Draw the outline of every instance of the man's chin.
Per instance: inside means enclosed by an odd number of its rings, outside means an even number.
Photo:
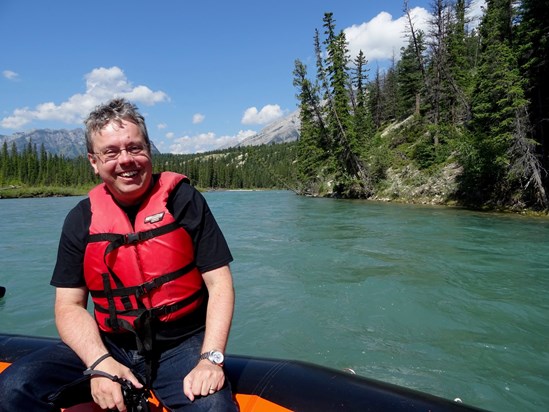
[[[123,186],[117,185],[113,191],[111,191],[115,198],[118,202],[124,205],[132,205],[137,203],[142,200],[146,193],[145,188],[141,185],[135,185],[124,185]]]

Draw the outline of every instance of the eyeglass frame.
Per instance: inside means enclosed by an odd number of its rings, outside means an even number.
[[[118,148],[114,149],[112,148],[104,149],[109,151],[114,152],[109,155],[105,153],[98,152],[93,152],[93,155],[98,156],[104,163],[116,160],[120,157],[122,151],[126,151],[129,156],[134,157],[144,155],[148,155],[150,147],[146,144],[132,144],[124,148]],[[132,153],[131,150],[135,150],[138,149],[140,150],[136,153]],[[107,156],[114,156],[115,157],[104,157]]]

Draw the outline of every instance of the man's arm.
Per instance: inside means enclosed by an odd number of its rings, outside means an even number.
[[[227,265],[202,274],[209,296],[206,319],[205,335],[201,353],[215,349],[224,352],[226,348],[234,310],[234,291],[230,267]],[[215,391],[222,389],[225,378],[223,369],[207,360],[201,360],[197,365],[185,378],[183,382],[184,393],[192,402],[196,396],[207,396],[211,387]]]
[[[55,302],[55,318],[58,331],[61,338],[80,358],[88,368],[108,351],[103,343],[95,320],[86,309],[88,292],[84,286],[80,288],[57,288]],[[102,377],[91,377],[91,390],[94,401],[103,409],[117,409],[122,412],[125,408],[119,384]],[[142,386],[128,368],[110,357],[100,362],[96,369],[106,372],[112,375],[127,379],[138,387]]]

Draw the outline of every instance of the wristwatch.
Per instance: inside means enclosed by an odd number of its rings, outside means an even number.
[[[224,357],[223,353],[217,350],[214,350],[200,354],[200,360],[206,359],[213,363],[214,365],[223,366],[224,358]]]

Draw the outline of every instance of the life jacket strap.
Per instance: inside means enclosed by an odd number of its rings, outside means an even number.
[[[124,234],[110,233],[99,233],[88,235],[88,243],[97,242],[108,241],[109,245],[104,253],[107,254],[124,245],[133,244],[166,234],[179,228],[179,224],[176,222],[172,222],[172,223],[145,231]]]
[[[187,265],[173,272],[159,276],[149,281],[136,286],[111,288],[110,293],[116,297],[129,296],[133,295],[138,299],[156,289],[160,287],[164,284],[179,278],[192,271],[196,267],[196,263],[193,261]],[[92,297],[105,298],[106,294],[105,290],[91,290],[90,293]]]
[[[151,316],[158,318],[175,312],[185,307],[204,296],[204,289],[198,289],[196,292],[184,299],[169,305],[163,305],[147,309],[145,308],[136,308],[128,310],[116,310],[116,316],[128,316],[137,318],[145,312],[150,312]],[[110,313],[110,305],[106,308],[95,304],[95,310],[102,313]],[[112,327],[111,322],[112,316],[107,321],[107,326]]]
[[[103,273],[102,276],[104,291],[105,296],[107,297],[108,305],[108,311],[111,322],[111,328],[116,331],[119,330],[119,326],[116,314],[116,308],[112,291],[110,283],[110,278],[108,273]]]

